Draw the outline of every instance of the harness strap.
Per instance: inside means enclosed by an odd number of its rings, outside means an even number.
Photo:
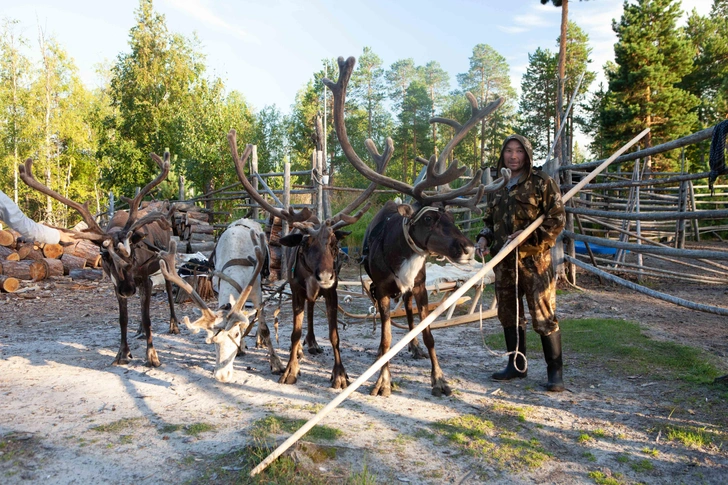
[[[430,211],[439,211],[438,207],[426,206],[418,211],[413,218],[409,218],[403,217],[402,222],[402,226],[405,240],[410,248],[417,254],[421,256],[427,256],[430,254],[428,250],[424,248],[420,248],[413,239],[410,234],[409,229],[413,225],[426,213]]]

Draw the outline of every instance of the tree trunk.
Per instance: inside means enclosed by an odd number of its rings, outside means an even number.
[[[57,259],[50,259],[46,258],[33,262],[30,266],[30,270],[31,276],[34,281],[37,281],[57,276],[63,276],[64,272],[63,263]]]
[[[34,262],[29,260],[24,260],[22,261],[2,261],[1,263],[3,275],[13,277],[22,280],[32,280],[30,269],[30,265]]]
[[[64,254],[70,254],[84,258],[87,262],[87,265],[92,268],[98,268],[101,264],[101,257],[99,248],[94,244],[85,240],[79,240],[74,244],[64,247]]]
[[[562,7],[561,29],[560,38],[560,45],[558,63],[557,109],[554,133],[558,133],[561,123],[561,117],[563,112],[564,98],[565,70],[566,47],[567,37],[568,13],[568,0],[562,0]],[[555,147],[554,156],[560,159],[564,163],[561,143],[557,142]]]
[[[19,280],[15,278],[10,276],[0,275],[0,290],[7,293],[11,293],[16,292],[20,285]]]
[[[71,271],[75,269],[83,269],[86,264],[86,259],[82,257],[71,254],[63,254],[60,259],[63,265],[64,273],[66,275],[70,274]]]

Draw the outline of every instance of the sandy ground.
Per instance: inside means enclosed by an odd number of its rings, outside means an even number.
[[[110,365],[118,349],[117,305],[110,282],[75,282],[65,277],[39,283],[35,290],[0,297],[0,483],[84,484],[89,483],[225,483],[203,472],[217,456],[250,445],[252,423],[271,415],[308,419],[338,394],[327,386],[333,361],[321,307],[316,313],[318,341],[326,352],[305,358],[297,385],[281,385],[270,372],[264,350],[254,348],[254,340],[249,336],[247,354],[236,359],[234,381],[225,384],[213,380],[214,350],[200,334],[167,335],[166,297],[162,291],[154,296],[152,306],[154,341],[163,366],[154,369],[144,366],[144,341],[132,341],[133,364],[117,367]],[[455,391],[451,397],[437,398],[430,395],[429,362],[401,353],[393,360],[392,371],[397,388],[390,398],[368,396],[374,378],[322,422],[343,432],[333,443],[337,458],[312,465],[328,476],[343,476],[366,469],[383,483],[595,483],[595,476],[612,477],[616,483],[726,483],[728,472],[728,387],[721,385],[699,387],[652,378],[649,368],[637,375],[619,376],[586,354],[565,354],[565,378],[569,393],[544,393],[545,365],[539,351],[529,351],[529,377],[518,382],[496,383],[488,376],[503,366],[505,358],[483,347],[483,334],[501,334],[497,320],[486,320],[482,330],[478,323],[435,331],[440,366]],[[690,344],[706,350],[728,374],[728,326],[725,318],[678,308],[614,286],[603,286],[585,275],[578,280],[585,292],[565,288],[557,298],[560,318],[621,318],[639,322],[650,337]],[[346,320],[348,325],[340,330],[343,362],[352,381],[375,361],[379,337],[370,320]],[[500,446],[491,453],[470,452],[439,435],[433,423],[465,417],[485,418],[496,425],[487,438]],[[665,283],[661,289],[707,303],[728,306],[725,287]],[[665,436],[669,425],[702,429],[715,438],[710,446],[688,446]],[[289,343],[290,311],[284,303],[277,349],[285,363]],[[531,467],[512,450],[523,450],[526,442],[545,453],[545,459]],[[134,297],[130,309],[133,329],[138,324],[139,300]],[[212,425],[196,436],[189,432],[198,424]],[[190,303],[179,306],[180,315],[192,315]],[[510,441],[521,443],[512,449],[504,446]],[[395,329],[395,341],[405,333]],[[538,337],[529,329],[529,339]]]

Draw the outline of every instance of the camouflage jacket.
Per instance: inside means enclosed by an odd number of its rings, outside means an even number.
[[[505,187],[494,193],[485,211],[484,220],[485,226],[477,238],[485,237],[492,254],[497,253],[506,244],[508,236],[517,231],[525,228],[542,214],[547,217],[541,226],[519,246],[519,254],[521,258],[546,251],[554,245],[557,237],[565,226],[565,211],[559,188],[555,181],[544,172],[529,167],[517,184],[509,189]]]

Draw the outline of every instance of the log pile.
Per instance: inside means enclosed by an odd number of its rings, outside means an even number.
[[[205,212],[199,207],[192,203],[177,202],[173,204],[175,209],[173,213],[171,222],[174,236],[179,237],[179,243],[178,245],[180,252],[191,253],[200,252],[208,256],[212,251],[215,245],[214,227],[210,222],[209,214]]]
[[[11,229],[0,230],[0,291],[7,292],[16,292],[20,286],[20,280],[37,281],[57,276],[68,275],[75,270],[81,270],[85,268],[99,268],[101,264],[101,257],[99,248],[94,244],[85,240],[78,240],[72,244],[64,247],[59,244],[47,244],[29,241]]]
[[[269,244],[270,270],[269,281],[277,281],[281,279],[282,253],[282,247],[279,242],[282,232],[282,221],[278,218],[271,215],[266,226],[266,234]]]

